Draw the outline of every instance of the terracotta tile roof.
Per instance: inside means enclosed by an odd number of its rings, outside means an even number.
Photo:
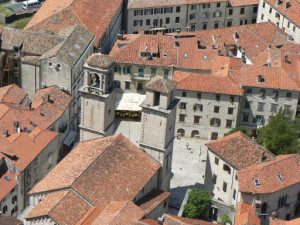
[[[244,6],[251,5],[257,5],[259,4],[259,0],[229,0],[230,5],[234,7]]]
[[[292,154],[288,155],[277,156],[275,160],[251,166],[238,172],[239,187],[239,191],[246,193],[272,193],[288,187],[298,183],[300,183],[300,159],[299,155]],[[256,185],[254,180],[258,180],[261,185]],[[295,171],[292,173],[289,171]]]
[[[102,208],[112,201],[127,200],[133,200],[137,194],[157,171],[160,166],[147,155],[122,135],[106,137],[80,143],[76,148],[42,180],[31,190],[30,194],[66,188],[70,187],[80,194],[95,206]],[[128,187],[129,182],[130,186]]]
[[[4,103],[19,104],[22,102],[27,95],[26,91],[25,93],[21,88],[20,89],[17,85],[13,84],[11,85],[10,85],[0,88],[0,103]]]
[[[243,94],[243,90],[229,77],[220,76],[205,74],[199,74],[186,72],[176,71],[174,74],[174,80],[179,82],[176,87],[176,89],[181,90],[193,91],[198,92],[203,92],[223,94],[233,95],[237,95],[242,96]]]
[[[261,163],[263,156],[265,161],[273,160],[276,157],[272,153],[268,151],[254,141],[249,138],[244,134],[240,132],[237,132],[221,138],[215,141],[212,141],[206,144],[209,150],[237,169],[240,170],[256,164]]]
[[[281,5],[280,3],[277,7],[276,4],[276,0],[266,0],[266,2],[273,6],[273,7],[281,13],[286,17],[296,24],[299,28],[300,24],[300,16],[299,18],[300,5],[299,1],[295,0],[289,0],[290,4],[291,5],[287,8],[286,9],[285,1],[281,1]]]
[[[245,65],[241,70],[237,78],[235,78],[240,84],[241,86],[252,87],[257,87],[275,89],[285,90],[298,91],[300,90],[300,85],[298,81],[297,83],[297,78],[288,74],[280,67],[255,66]],[[262,82],[257,82],[258,76],[262,76],[265,80]]]
[[[208,222],[201,220],[196,219],[192,219],[176,216],[168,214],[164,214],[164,225],[216,225],[216,223]]]
[[[114,16],[118,10],[122,7],[123,1],[121,0],[112,0],[108,1],[104,0],[47,0],[30,21],[25,28],[26,30],[30,29],[31,30],[46,31],[59,32],[67,27],[76,25],[80,24],[88,29],[92,33],[96,36],[96,41],[95,45],[98,46],[101,39],[105,36]]]
[[[300,223],[300,218],[293,219],[288,221],[277,219],[278,218],[272,219],[270,216],[270,225],[299,225]]]
[[[1,215],[0,216],[0,224],[3,225],[22,225],[23,223],[23,222],[11,216]]]
[[[153,78],[146,84],[145,88],[148,90],[151,90],[163,93],[170,93],[174,90],[176,86],[176,82],[175,82],[171,80],[167,80],[160,77],[155,77],[157,78]]]
[[[242,203],[238,203],[237,207],[237,211],[235,217],[235,225],[249,225],[247,224],[256,225],[260,225],[260,219],[255,213],[255,209],[250,205]]]
[[[145,213],[140,207],[136,206],[133,202],[129,201],[113,201],[105,207],[101,212],[99,216],[95,219],[91,225],[99,225],[97,224],[106,225],[137,225],[139,220],[140,220],[144,217]]]
[[[44,53],[40,58],[40,60],[53,57],[55,56],[56,57],[71,67],[74,67],[81,57],[83,53],[88,47],[94,39],[94,35],[93,35],[87,30],[83,27],[82,27],[78,25],[77,26],[69,27],[68,29],[67,36],[63,42],[59,44],[55,47]]]
[[[138,206],[144,210],[145,210],[146,214],[151,212],[157,207],[164,202],[170,197],[171,193],[158,190],[153,190],[147,195],[135,203],[138,205]]]
[[[88,60],[87,58],[86,62],[89,66],[103,68],[110,68],[114,63],[114,61],[111,56],[102,54],[100,53],[95,53],[88,57]]]
[[[10,173],[12,172],[6,171],[8,172],[4,173],[2,177],[0,177],[0,185],[1,189],[0,194],[0,203],[16,186],[16,174]],[[1,218],[0,221],[1,223]]]
[[[11,28],[2,28],[1,33],[1,39],[2,41],[1,48],[5,50],[13,50],[14,46],[19,47],[20,47],[21,52],[33,55],[41,55],[43,54],[60,43],[64,41],[65,38],[57,35],[52,35],[44,33],[40,33],[26,30],[23,30]]]
[[[49,212],[65,197],[68,192],[69,191],[60,191],[56,192],[50,193],[49,194],[45,196],[41,202],[34,208],[32,210],[26,217],[26,219],[31,219],[40,217],[48,215]]]
[[[92,209],[92,205],[87,202],[78,194],[72,191],[69,191],[48,214],[48,216],[60,225],[74,225],[84,214],[88,212],[91,207]]]

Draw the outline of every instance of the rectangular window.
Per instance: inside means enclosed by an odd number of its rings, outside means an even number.
[[[258,106],[257,111],[263,112],[264,110],[265,103],[261,102],[258,102]]]
[[[186,109],[186,102],[181,102],[179,106],[181,110],[182,109]]]
[[[194,104],[193,109],[195,110],[193,111],[198,111],[202,112],[203,110],[203,105],[201,104]]]
[[[164,79],[168,79],[169,71],[170,70],[164,69]]]
[[[255,6],[253,8],[253,13],[257,13],[258,8],[259,7]]]
[[[213,184],[216,184],[217,182],[217,175],[213,174],[212,180]]]
[[[245,102],[245,107],[244,105],[245,109],[250,109],[251,107],[251,102],[247,100]]]
[[[191,5],[191,10],[195,10],[197,6],[198,5],[193,4],[195,5]]]
[[[296,30],[296,26],[294,24],[293,28],[293,32],[297,31]]]
[[[233,195],[234,196],[232,196],[235,201],[236,195],[236,190],[234,188]]]
[[[227,183],[225,182],[223,182],[223,192],[227,192]]]
[[[176,12],[180,12],[180,6],[179,6],[177,7],[176,8]]]
[[[232,25],[232,21],[227,21],[227,27],[231,27]]]
[[[269,12],[271,15],[272,11],[272,7],[270,7]]]
[[[264,14],[261,14],[261,19],[263,22],[264,18]]]
[[[277,113],[278,109],[278,104],[273,104],[272,102],[271,107],[271,112],[276,113]]]
[[[256,18],[252,18],[251,24],[252,23],[256,23]]]
[[[241,8],[240,10],[240,14],[244,14],[245,10],[245,8]]]
[[[219,160],[216,156],[214,161],[217,166],[219,164]]]
[[[180,17],[176,17],[175,19],[175,23],[180,23]]]
[[[290,28],[290,21],[288,21],[287,27]]]
[[[143,83],[138,83],[137,86],[137,90],[140,91],[143,89]]]
[[[231,128],[232,126],[232,122],[234,121],[230,120],[226,120],[226,128]]]
[[[150,19],[147,19],[146,21],[146,25],[150,25]]]
[[[216,101],[220,101],[220,95],[216,95]]]
[[[205,30],[207,29],[207,23],[203,23],[202,29]]]
[[[182,92],[182,97],[186,97],[187,92],[186,94],[186,92]]]
[[[252,95],[252,88],[247,88],[247,95]]]
[[[185,122],[185,115],[181,114],[179,116],[179,122]]]
[[[221,3],[219,1],[217,4],[217,7],[220,7],[221,5]]]
[[[233,15],[233,9],[231,9],[233,8],[229,9],[229,15]]]
[[[265,89],[261,89],[260,92],[259,96],[263,98],[266,96],[266,90]]]
[[[263,8],[265,8],[265,2],[263,2]]]
[[[197,93],[197,97],[200,101],[201,97],[201,93]]]
[[[228,114],[231,115],[233,114],[234,110],[234,108],[230,107],[228,109]]]
[[[218,28],[219,26],[220,25],[216,22],[214,25],[214,28]]]
[[[157,69],[155,68],[151,68],[151,75],[152,77],[156,75]]]
[[[170,18],[168,18],[170,17],[166,18],[166,24],[169,24],[170,22]]]
[[[218,106],[214,106],[214,113],[219,113],[219,111],[220,107]]]
[[[196,18],[196,14],[190,14],[190,20],[194,20]]]
[[[125,89],[128,90],[130,89],[130,86],[131,82],[129,81],[125,81]]]
[[[249,115],[247,114],[243,114],[243,122],[249,122]]]
[[[286,92],[286,98],[291,98],[292,96],[292,92]]]
[[[194,116],[194,123],[199,124],[200,122],[201,117],[199,116]]]

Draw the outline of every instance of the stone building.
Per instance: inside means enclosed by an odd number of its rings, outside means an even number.
[[[243,95],[243,90],[231,78],[226,76],[210,75],[182,72],[175,72],[174,76],[174,80],[178,82],[176,96],[181,101],[178,105],[176,120],[176,132],[178,137],[190,137],[195,138],[210,139],[214,140],[224,135],[237,126],[241,99]]]
[[[229,208],[232,206],[236,209],[239,196],[239,180],[237,176],[238,172],[247,167],[275,159],[274,155],[258,144],[253,140],[251,140],[245,135],[240,132],[235,133],[214,141],[212,141],[207,144],[208,150],[205,179],[205,187],[211,192],[214,199]],[[216,221],[223,213],[216,206],[213,210],[213,217]]]
[[[1,188],[0,203],[0,209],[3,214],[15,216],[19,214],[29,203],[27,192],[52,169],[65,154],[63,145],[67,137],[70,125],[69,116],[70,116],[69,105],[71,101],[71,97],[55,86],[39,90],[30,100],[24,91],[15,85],[10,85],[0,89],[1,102],[0,106],[1,110],[0,119],[0,128],[2,132],[0,139],[1,146],[0,161],[0,184]]]
[[[289,36],[289,40],[294,41],[297,43],[300,43],[300,19],[299,15],[300,7],[300,3],[296,0],[260,0],[259,4],[259,8],[257,18],[257,22],[259,23],[268,21],[273,23],[280,28],[282,28]]]
[[[117,35],[121,33],[122,28],[123,10],[123,0],[111,0],[109,1],[103,0],[51,0],[50,1],[46,1],[30,21],[25,28],[25,30],[36,31],[50,33],[58,33],[63,30],[64,30],[70,26],[80,25],[87,28],[88,31],[96,37],[93,44],[98,50],[106,53],[110,50],[117,38]]]
[[[156,219],[161,216],[167,210],[167,200],[171,193],[161,191],[158,177],[161,170],[160,164],[154,160],[138,147],[121,134],[118,135],[105,137],[82,142],[41,181],[35,187],[30,193],[31,197],[31,204],[34,208],[26,217],[26,224],[63,224],[67,225],[80,224],[139,224],[138,221],[145,219]],[[64,210],[66,206],[69,210]]]
[[[74,26],[66,29],[55,35],[8,28],[2,28],[1,39],[1,53],[2,57],[0,73],[0,84],[4,85],[16,83],[32,96],[38,89],[53,85],[57,85],[63,90],[71,94],[73,98],[71,113],[72,129],[76,130],[78,126],[80,117],[80,98],[78,90],[83,82],[83,65],[88,56],[93,53],[93,44],[94,36],[84,28],[79,26]]]
[[[229,0],[201,1],[188,1],[184,0],[163,2],[154,0],[146,1],[128,0],[126,20],[127,18],[127,25],[126,29],[128,33],[137,33],[142,30],[146,33],[155,33],[159,32],[168,33],[173,33],[177,31],[191,31],[227,27],[247,24],[256,23],[257,12],[258,8],[258,1],[256,0],[247,1]]]
[[[257,213],[261,220],[261,224],[269,224],[269,217],[274,216],[279,219],[288,220],[299,217],[300,213],[300,206],[299,202],[300,196],[300,185],[299,162],[299,154],[291,154],[289,155],[283,155],[277,156],[275,160],[269,162],[265,162],[257,165],[253,165],[238,172],[238,176],[240,197],[240,202],[252,205],[256,208]]]

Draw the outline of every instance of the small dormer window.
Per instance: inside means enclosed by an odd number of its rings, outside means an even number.
[[[257,80],[258,83],[261,83],[265,81],[265,79],[263,75],[258,75]]]
[[[255,179],[254,182],[256,187],[259,187],[261,184],[259,179]]]
[[[284,179],[282,175],[280,174],[278,174],[277,177],[278,180],[281,181]]]

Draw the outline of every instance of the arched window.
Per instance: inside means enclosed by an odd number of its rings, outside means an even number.
[[[3,206],[2,211],[2,212],[4,215],[7,211],[7,206],[5,206],[7,205]]]
[[[261,207],[261,214],[266,214],[267,212],[267,204],[268,203],[264,202]]]
[[[177,134],[180,134],[181,137],[184,137],[185,135],[185,130],[181,128],[177,130]]]
[[[193,130],[191,133],[191,137],[194,138],[199,137],[199,131],[197,130]]]
[[[100,80],[99,75],[98,75],[95,73],[89,73],[88,76],[88,86],[95,87],[95,88],[99,88],[100,86]]]

